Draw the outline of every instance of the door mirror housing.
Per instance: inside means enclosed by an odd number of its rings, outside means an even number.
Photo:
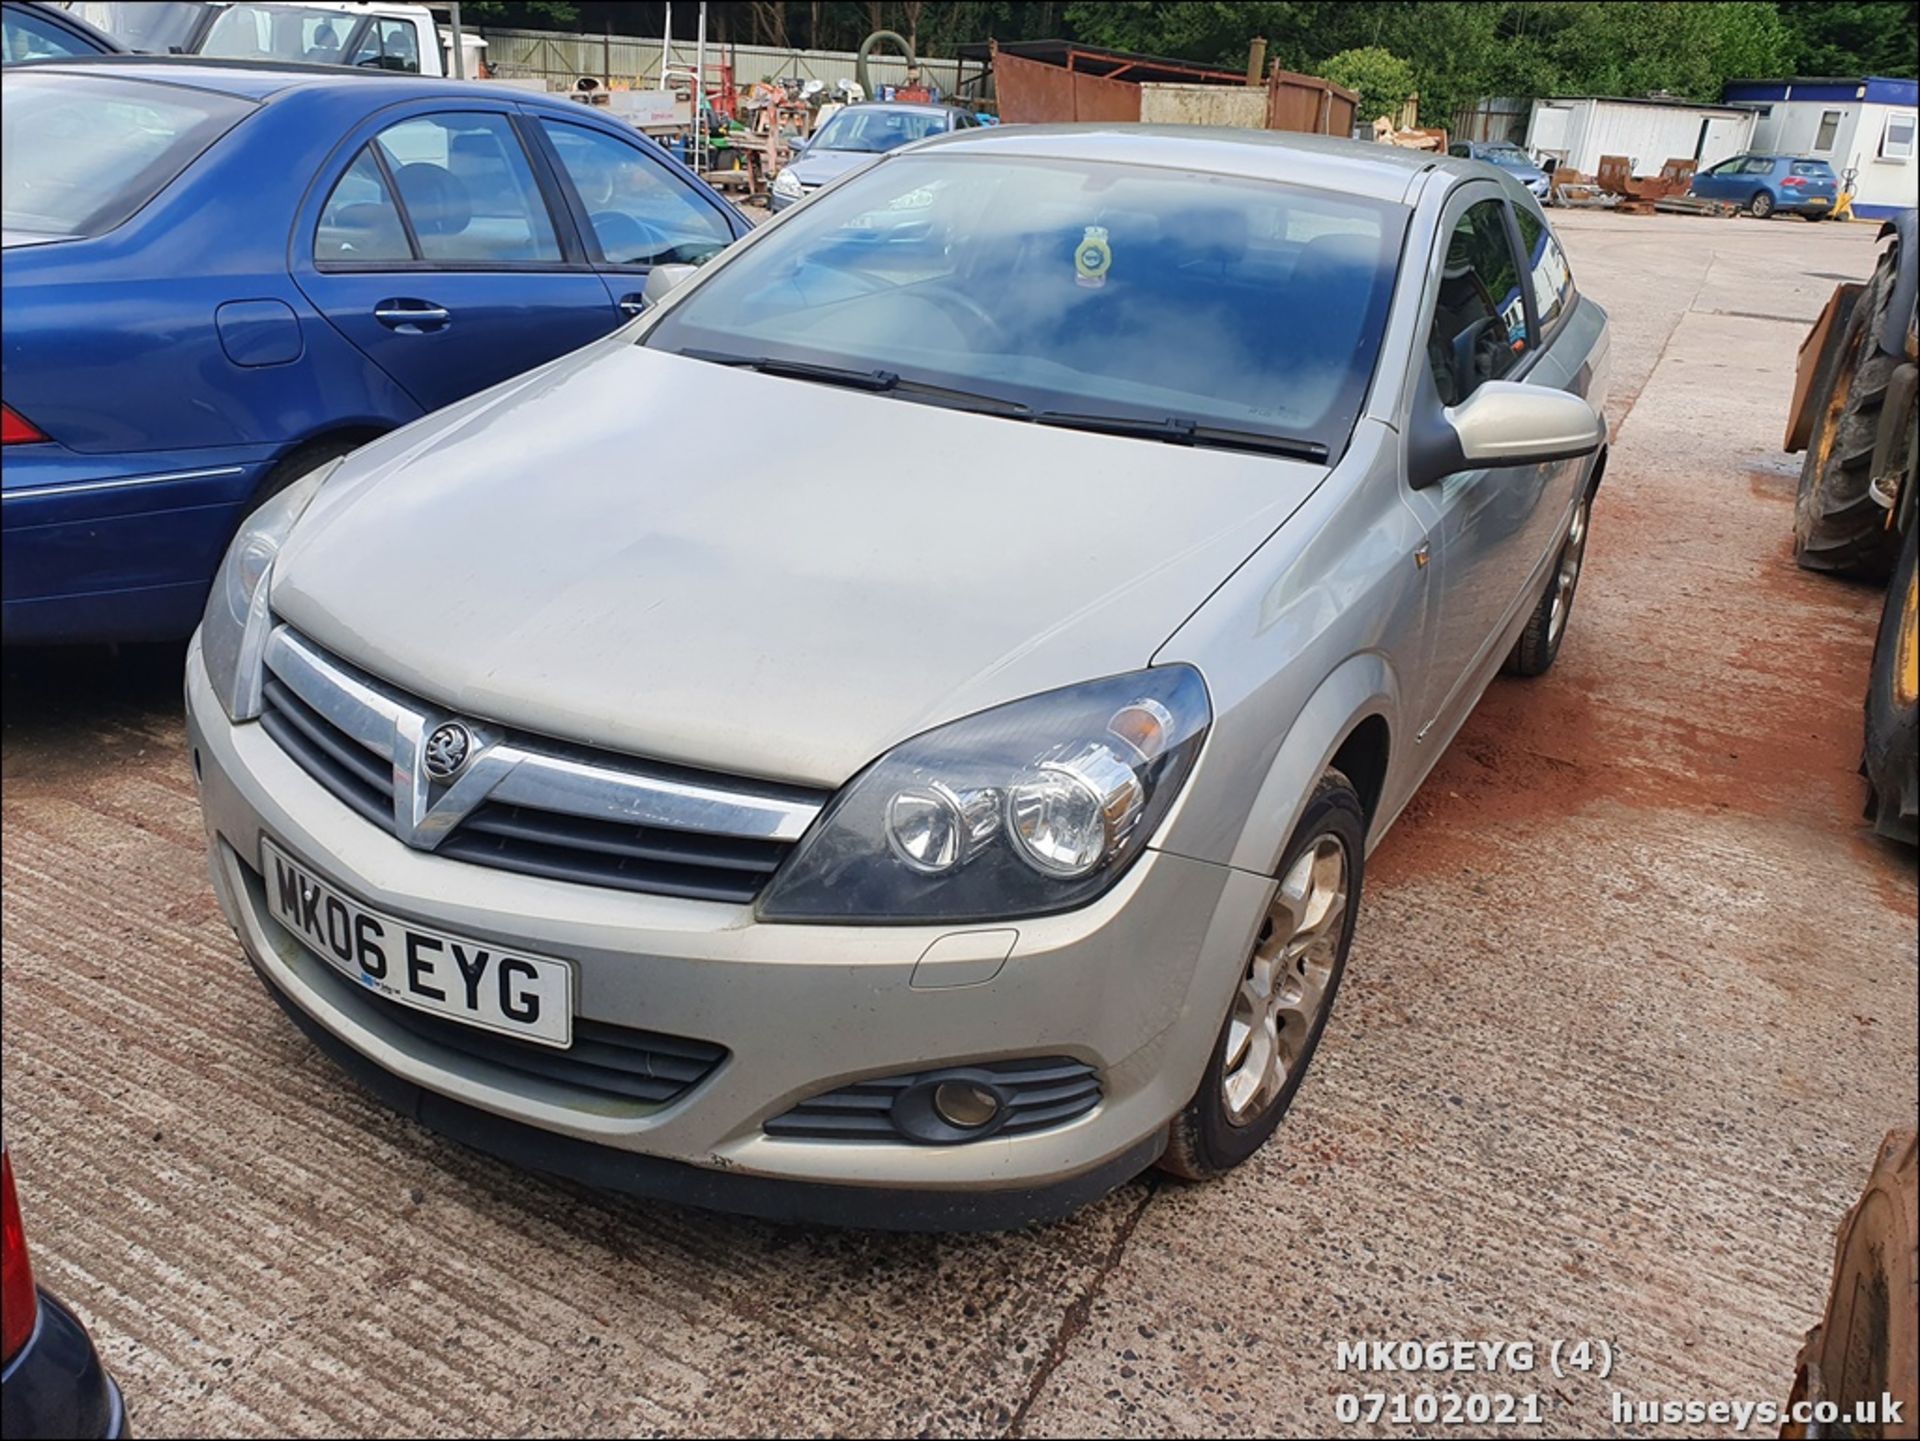
[[[670,292],[695,272],[697,267],[684,264],[660,263],[652,266],[648,272],[642,291],[643,297],[649,307],[657,304]]]
[[[1505,467],[1523,467],[1575,459],[1593,454],[1606,442],[1606,422],[1583,397],[1549,387],[1502,381],[1484,381],[1465,402],[1453,407],[1441,406],[1429,375],[1423,377],[1409,442],[1409,481],[1419,489],[1460,471]]]

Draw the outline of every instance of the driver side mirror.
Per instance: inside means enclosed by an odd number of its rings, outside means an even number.
[[[794,136],[788,139],[787,143],[791,154],[797,156],[805,151],[809,143],[808,137]]]
[[[660,263],[652,266],[648,272],[642,290],[643,298],[649,307],[657,304],[670,292],[695,272],[697,267],[684,264]]]
[[[1459,471],[1504,467],[1523,467],[1575,459],[1595,453],[1606,440],[1606,422],[1583,397],[1548,387],[1501,381],[1485,381],[1460,406],[1442,407],[1429,379],[1421,385],[1409,442],[1409,482],[1420,489]]]

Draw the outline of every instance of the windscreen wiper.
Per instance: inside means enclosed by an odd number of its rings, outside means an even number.
[[[884,369],[865,370],[769,357],[753,357],[695,348],[676,352],[688,357],[724,365],[753,369],[761,373],[919,399],[948,407],[1024,419],[1031,417],[1030,407],[1002,397],[915,380]]]
[[[812,363],[765,356],[755,357],[701,349],[685,349],[676,353],[690,358],[728,366],[747,368],[767,374],[877,392],[890,391],[901,382],[897,373],[881,369],[869,370]]]
[[[1321,443],[1259,431],[1217,426],[1181,417],[1147,418],[1107,414],[1086,414],[1056,411],[1038,411],[1029,416],[1035,423],[1199,447],[1253,451],[1324,463],[1329,457],[1329,449]]]

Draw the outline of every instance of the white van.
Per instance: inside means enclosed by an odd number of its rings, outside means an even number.
[[[250,0],[164,0],[160,3],[129,3],[125,0],[67,0],[66,7],[137,51],[343,65],[437,76],[449,71],[431,12],[425,5],[334,0],[330,3],[254,3]]]

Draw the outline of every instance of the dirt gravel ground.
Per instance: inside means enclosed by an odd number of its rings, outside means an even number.
[[[1874,840],[1860,823],[1859,712],[1878,595],[1795,571],[1788,550],[1795,464],[1777,452],[1797,344],[1836,280],[1867,274],[1872,228],[1570,213],[1560,222],[1578,282],[1614,314],[1616,440],[1572,629],[1558,668],[1539,682],[1501,680],[1374,860],[1348,980],[1314,1072],[1276,1142],[1237,1175],[1203,1188],[1142,1179],[1064,1224],[996,1238],[896,1237],[788,1229],[613,1198],[514,1171],[441,1141],[377,1107],[314,1053],[254,983],[209,894],[178,709],[178,651],[7,656],[4,737],[4,1113],[39,1278],[86,1316],[146,1436],[293,1433],[1407,1434],[1403,1426],[1337,1424],[1338,1393],[1538,1393],[1544,1435],[1645,1434],[1609,1401],[1783,1399],[1801,1333],[1822,1306],[1835,1227],[1885,1130],[1916,1116],[1915,857]],[[1538,1370],[1428,1377],[1337,1372],[1340,1341],[1532,1341]],[[1547,1347],[1586,1338],[1610,1343],[1612,1376],[1548,1374]]]

